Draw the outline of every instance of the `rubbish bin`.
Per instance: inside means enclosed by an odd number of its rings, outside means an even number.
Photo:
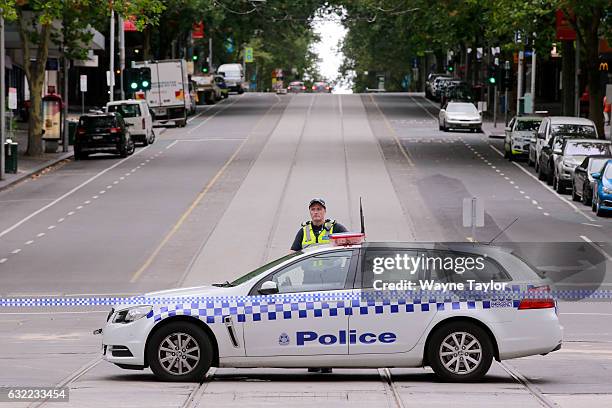
[[[78,121],[67,120],[68,126],[68,144],[70,145],[74,145],[76,133],[78,125]]]
[[[10,139],[7,139],[5,143],[5,148],[4,152],[5,156],[5,173],[17,173],[18,153],[18,143],[14,142]]]

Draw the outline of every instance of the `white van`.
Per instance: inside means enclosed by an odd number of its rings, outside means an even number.
[[[138,142],[142,142],[144,146],[154,142],[155,138],[155,134],[153,128],[153,119],[146,101],[145,100],[129,99],[110,102],[106,104],[106,113],[117,112],[121,114],[127,124],[131,124],[129,131],[132,138]]]
[[[218,67],[217,73],[224,76],[224,79],[229,91],[234,92],[241,94],[244,92],[243,86],[244,80],[244,73],[241,64],[235,63],[230,64],[223,64]]]

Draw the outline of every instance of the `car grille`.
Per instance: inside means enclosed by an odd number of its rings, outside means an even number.
[[[602,205],[606,207],[612,207],[612,201],[607,200],[603,200]]]

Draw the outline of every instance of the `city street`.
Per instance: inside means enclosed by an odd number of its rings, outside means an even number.
[[[307,205],[312,197],[323,197],[327,203],[327,214],[353,231],[359,231],[359,201],[363,200],[367,241],[488,242],[499,234],[496,244],[518,245],[537,258],[534,243],[557,243],[600,258],[602,273],[579,282],[612,289],[612,217],[599,217],[569,195],[559,195],[539,179],[525,161],[511,162],[503,158],[503,139],[489,138],[489,124],[482,133],[438,131],[438,106],[419,93],[331,94],[281,95],[249,92],[200,108],[184,128],[158,128],[155,144],[137,147],[135,154],[124,159],[100,155],[77,161],[72,160],[0,192],[0,298],[132,296],[156,290],[224,282],[288,253],[296,232],[309,216]],[[69,386],[71,407],[227,407],[231,406],[300,407],[323,406],[370,407],[489,407],[496,406],[547,407],[612,406],[612,305],[607,301],[561,301],[558,314],[564,329],[563,349],[548,355],[495,362],[482,383],[442,384],[431,369],[334,369],[331,374],[309,373],[304,369],[212,368],[202,384],[158,382],[150,371],[126,371],[100,359],[101,338],[91,333],[104,325],[109,306],[0,308],[0,385]],[[462,225],[462,199],[476,197],[484,202],[485,226],[473,232]],[[564,277],[552,271],[551,279],[559,282]],[[15,407],[21,404],[0,402],[0,406]],[[49,402],[31,406],[53,406]]]

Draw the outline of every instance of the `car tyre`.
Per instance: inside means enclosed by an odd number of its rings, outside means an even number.
[[[552,170],[551,169],[546,175],[546,182],[548,185],[552,185],[553,183],[554,178],[554,174]],[[550,167],[548,168],[550,169]]]
[[[149,141],[149,136],[145,134],[144,138],[143,139],[143,143],[142,143],[144,147],[148,146],[150,142]]]
[[[592,212],[596,212],[597,208],[597,196],[594,195],[591,201],[591,208]]]
[[[466,382],[480,380],[488,371],[493,361],[493,348],[490,336],[480,327],[470,322],[453,322],[438,329],[432,334],[428,342],[428,347],[426,351],[428,363],[434,371],[442,380],[452,382]]]
[[[572,200],[577,202],[580,201],[581,201],[581,197],[577,194],[574,184],[572,182]]]
[[[151,130],[151,138],[149,142],[149,144],[153,144],[154,143],[156,139],[156,134],[155,136],[154,130]]]
[[[581,200],[582,204],[587,205],[591,205],[592,201],[593,200],[589,198],[588,193],[586,186],[583,189]]]
[[[601,201],[599,197],[598,197],[596,201],[595,207],[595,211],[596,215],[600,217],[605,215],[606,211],[601,208]]]
[[[150,368],[159,380],[173,382],[201,382],[211,366],[213,359],[213,346],[207,334],[199,327],[192,323],[183,321],[169,323],[153,333],[149,340],[146,352]],[[183,349],[179,348],[179,343],[187,345]],[[170,350],[174,348],[174,352],[165,350]]]
[[[547,177],[543,170],[542,166],[540,164],[538,167],[537,165],[536,171],[538,175],[538,179],[542,181],[545,181]]]

